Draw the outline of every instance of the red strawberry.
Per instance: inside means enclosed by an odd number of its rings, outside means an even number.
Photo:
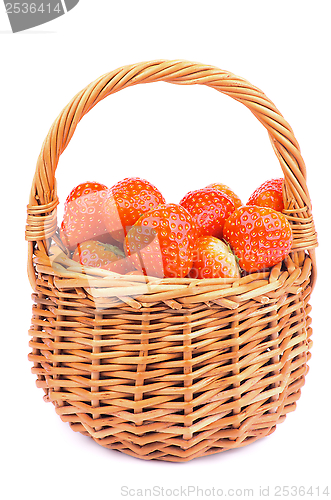
[[[225,219],[235,210],[234,204],[228,196],[213,188],[204,188],[198,190],[192,191],[186,194],[180,202],[181,205],[188,210],[191,215],[196,227],[198,237],[201,236],[211,235],[219,238],[223,238],[223,228]]]
[[[107,191],[108,187],[102,184],[95,182],[86,182],[80,184],[73,189],[72,190],[68,196],[66,200],[67,204],[75,200],[83,195],[87,195],[94,192],[99,191]]]
[[[125,274],[135,269],[131,258],[125,257],[125,254],[117,247],[113,245],[101,243],[94,240],[90,240],[81,243],[77,245],[77,248],[74,253],[72,259],[87,267],[94,267],[106,269],[121,274]]]
[[[143,213],[155,208],[160,204],[164,204],[165,200],[159,190],[153,185],[147,181],[137,177],[126,178],[116,184],[107,192],[107,196],[104,207],[104,222],[108,230],[117,241],[123,241],[128,231]]]
[[[246,271],[251,272],[270,267],[283,260],[290,253],[292,242],[292,232],[288,221],[284,215],[270,208],[254,206],[243,206],[238,209],[225,221],[224,228],[224,238],[230,245],[235,254],[238,258],[240,267]]]
[[[234,254],[232,253],[230,248],[222,241],[212,236],[205,236],[197,239],[196,244],[196,249],[193,262],[193,266],[189,274],[190,277],[202,279],[203,278],[240,278],[240,270]]]
[[[206,187],[216,189],[227,195],[231,200],[236,208],[238,208],[243,205],[242,201],[240,199],[227,185],[219,183],[213,183],[209,185]]]
[[[75,187],[67,197],[64,208],[64,216],[61,225],[60,235],[63,242],[70,250],[74,250],[78,243],[93,239],[101,240],[107,242],[111,242],[112,240],[102,219],[103,210],[103,206],[107,191],[107,187],[101,184],[93,182],[86,182]]]
[[[127,254],[132,256],[134,260],[136,268],[141,271],[146,275],[161,277],[183,277],[187,275],[192,265],[194,245],[194,241],[196,234],[192,219],[188,211],[180,205],[176,204],[163,204],[156,208],[147,212],[141,216],[128,233],[125,240],[125,247]]]
[[[283,185],[284,179],[280,178],[266,181],[253,192],[248,201],[246,205],[255,205],[264,207],[268,207],[280,212],[284,211],[283,192]]]

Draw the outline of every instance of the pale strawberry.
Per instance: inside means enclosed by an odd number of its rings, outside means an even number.
[[[97,239],[104,242],[114,242],[106,227],[103,220],[104,204],[106,197],[107,187],[98,183],[87,182],[79,185],[71,191],[65,202],[63,219],[61,224],[60,233],[61,238],[66,247],[74,251],[79,243],[93,239]]]
[[[136,269],[131,258],[125,256],[124,252],[114,245],[106,244],[94,240],[90,240],[78,244],[74,253],[72,259],[87,267],[94,267],[109,270],[121,274],[125,274]]]
[[[241,276],[240,269],[235,256],[232,252],[229,246],[222,241],[212,236],[205,236],[197,239],[192,268],[189,274],[190,277],[202,279],[205,278],[238,278]]]

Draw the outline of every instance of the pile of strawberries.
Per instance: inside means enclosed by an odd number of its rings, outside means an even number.
[[[206,278],[240,277],[243,272],[250,273],[268,268],[283,260],[290,253],[292,242],[292,231],[283,211],[283,179],[273,179],[262,184],[251,196],[245,206],[231,189],[223,184],[215,184],[187,193],[179,203],[167,203],[159,190],[148,181],[137,177],[123,179],[109,189],[104,185],[94,182],[86,182],[75,187],[66,199],[60,234],[63,243],[70,251],[74,260],[85,266],[99,267],[122,274],[140,274],[159,277],[177,277]]]

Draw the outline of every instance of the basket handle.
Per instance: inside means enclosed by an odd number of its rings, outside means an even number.
[[[63,110],[50,128],[39,155],[33,180],[27,212],[26,240],[30,242],[29,253],[30,268],[29,277],[34,274],[32,260],[34,243],[47,252],[47,242],[55,233],[57,229],[56,207],[59,202],[57,195],[55,174],[60,156],[68,145],[80,120],[99,102],[106,97],[127,87],[142,83],[162,81],[175,84],[188,85],[200,84],[211,87],[229,96],[245,105],[265,127],[284,174],[284,211],[292,227],[294,237],[292,251],[299,254],[306,250],[313,256],[317,240],[311,209],[311,202],[306,182],[306,169],[298,143],[290,126],[275,106],[262,91],[244,79],[228,72],[209,65],[179,60],[157,60],[125,66],[102,76],[90,84],[75,96]]]

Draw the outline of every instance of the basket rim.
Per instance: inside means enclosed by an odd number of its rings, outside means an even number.
[[[239,278],[213,278],[209,279],[187,278],[158,278],[153,276],[137,275],[123,275],[100,268],[87,267],[71,259],[56,243],[50,247],[48,257],[38,249],[32,259],[37,273],[47,275],[52,278],[54,287],[61,292],[72,290],[82,290],[86,297],[95,303],[96,308],[105,309],[112,306],[127,304],[138,311],[142,307],[148,308],[160,302],[165,303],[172,309],[181,309],[194,304],[204,303],[211,306],[216,304],[228,309],[238,309],[241,305],[250,301],[258,302],[266,306],[271,306],[283,296],[289,293],[298,295],[310,282],[312,270],[312,259],[306,254],[304,262],[302,266],[297,265],[289,256],[271,268],[253,273],[247,274]]]

